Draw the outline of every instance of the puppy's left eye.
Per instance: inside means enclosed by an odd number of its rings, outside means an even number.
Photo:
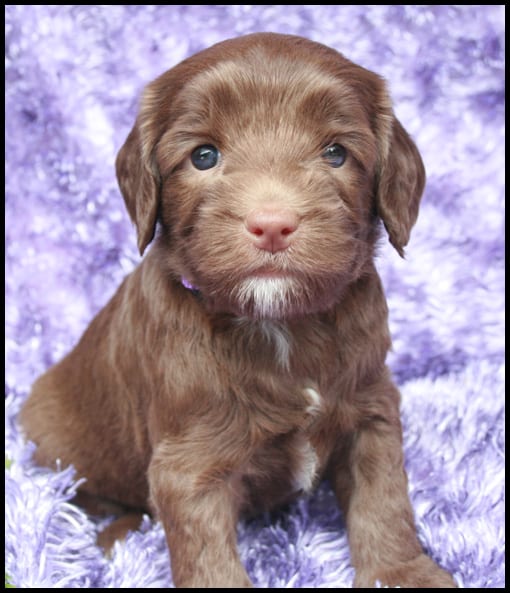
[[[322,155],[325,160],[333,167],[337,168],[343,165],[347,157],[347,150],[341,145],[336,143],[329,146],[323,151]]]
[[[215,146],[211,145],[203,145],[194,149],[191,155],[191,161],[195,168],[202,170],[206,170],[215,167],[219,160],[220,154],[218,150]]]

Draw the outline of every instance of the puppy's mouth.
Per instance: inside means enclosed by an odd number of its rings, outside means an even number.
[[[350,278],[348,269],[343,266],[327,267],[319,257],[315,262],[309,257],[303,261],[287,251],[269,255],[259,254],[258,261],[248,262],[241,252],[237,258],[234,252],[229,253],[228,265],[203,266],[204,257],[199,268],[194,269],[190,279],[199,291],[201,302],[213,314],[226,314],[256,320],[273,320],[286,321],[329,310],[338,303]]]
[[[262,280],[267,279],[285,279],[292,280],[293,274],[285,270],[276,268],[265,267],[263,268],[257,269],[251,272],[247,275],[246,279],[258,279]]]

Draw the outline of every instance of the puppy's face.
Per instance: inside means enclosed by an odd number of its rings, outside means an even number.
[[[346,60],[332,50],[299,38],[265,34],[224,42],[182,63],[147,87],[137,124],[120,153],[117,164],[119,180],[130,213],[137,226],[141,252],[152,238],[156,222],[160,221],[160,237],[169,269],[196,285],[211,309],[256,318],[286,318],[328,309],[338,302],[345,287],[359,277],[372,256],[380,216],[384,220],[394,246],[401,252],[416,216],[424,179],[421,160],[413,144],[394,117],[381,79]]]

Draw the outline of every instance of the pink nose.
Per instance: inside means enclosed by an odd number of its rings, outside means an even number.
[[[247,229],[255,246],[260,249],[273,253],[287,249],[291,243],[293,233],[295,232],[299,225],[298,217],[293,211],[286,209],[266,208],[251,211],[246,218],[245,223]]]

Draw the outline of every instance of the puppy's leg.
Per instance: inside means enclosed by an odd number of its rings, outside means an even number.
[[[372,588],[377,580],[383,585],[407,588],[452,588],[456,586],[451,576],[439,567],[424,553],[417,539],[413,514],[407,491],[407,477],[404,469],[402,445],[402,435],[398,409],[399,393],[388,378],[384,378],[380,383],[358,395],[358,403],[361,407],[364,420],[349,442],[343,444],[337,451],[330,469],[332,481],[338,498],[346,516],[352,561],[356,571],[355,588]]]
[[[149,479],[152,501],[164,526],[170,553],[173,578],[177,588],[231,588],[252,587],[251,583],[240,561],[237,550],[237,525],[239,501],[239,488],[225,464],[225,460],[214,455],[214,446],[207,447],[191,438],[175,440],[167,439],[157,447],[149,468]]]

